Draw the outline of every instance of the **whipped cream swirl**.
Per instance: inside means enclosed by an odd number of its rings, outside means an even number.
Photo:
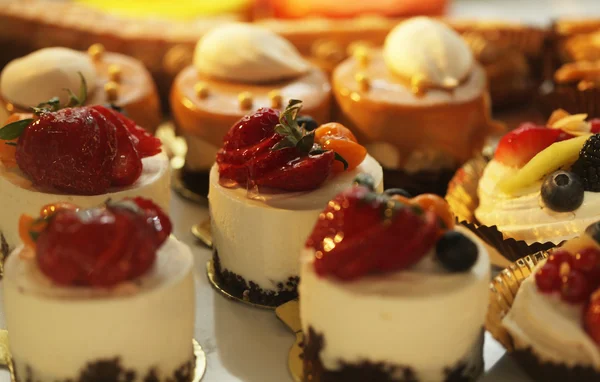
[[[197,42],[194,54],[194,65],[200,74],[228,81],[255,83],[262,83],[296,78],[310,70],[310,65],[299,53],[291,43],[273,32],[260,27],[244,23],[232,23],[213,29]]]

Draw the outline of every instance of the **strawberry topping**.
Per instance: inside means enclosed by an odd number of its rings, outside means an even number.
[[[54,214],[34,220],[31,224],[32,229],[41,221],[46,222],[42,232],[30,230],[35,240],[36,258],[41,271],[48,277],[58,284],[74,286],[110,287],[125,281],[132,280],[146,273],[155,262],[156,252],[168,237],[171,231],[171,223],[164,213],[154,203],[145,199],[138,198],[115,203],[108,202],[106,206],[86,210],[58,209]]]

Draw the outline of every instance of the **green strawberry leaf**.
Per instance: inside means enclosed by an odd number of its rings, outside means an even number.
[[[81,72],[77,72],[81,80],[81,85],[79,91],[79,96],[75,95],[70,89],[64,89],[69,95],[69,100],[65,107],[82,106],[85,102],[87,98],[87,84],[85,79]]]
[[[271,146],[271,150],[276,151],[281,150],[287,148],[291,148],[296,147],[297,144],[294,142],[286,138],[284,138],[272,147]]]
[[[22,134],[26,127],[34,121],[33,119],[29,118],[30,119],[25,119],[13,122],[7,125],[0,129],[0,140],[13,140],[17,138]]]
[[[314,143],[315,138],[314,133],[315,132],[311,132],[306,134],[297,142],[296,147],[302,152],[309,152],[312,150]]]

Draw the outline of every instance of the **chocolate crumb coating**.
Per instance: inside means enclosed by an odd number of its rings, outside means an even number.
[[[538,357],[529,348],[516,350],[510,353],[511,355],[526,372],[536,381],[551,382],[563,382],[570,381],[585,382],[600,381],[600,372],[591,367],[585,367],[581,366],[569,367],[565,364],[558,364],[540,361]]]
[[[288,278],[284,283],[280,281],[277,285],[277,291],[265,290],[252,281],[247,281],[241,276],[222,268],[220,262],[217,250],[213,250],[213,264],[217,281],[220,287],[233,296],[257,304],[275,307],[298,297],[297,288],[300,278],[296,276]]]
[[[375,382],[427,382],[418,380],[418,376],[410,366],[398,365],[392,365],[381,362],[373,362],[366,360],[359,363],[348,363],[341,361],[339,369],[334,371],[325,369],[320,359],[320,354],[324,346],[324,336],[315,332],[311,326],[303,344],[304,351],[302,356],[304,365],[304,372],[303,381],[318,382],[362,382],[366,381]],[[477,350],[479,355],[476,365],[468,366],[465,362],[460,362],[456,365],[445,369],[445,382],[472,382],[483,372],[483,329],[480,342]]]

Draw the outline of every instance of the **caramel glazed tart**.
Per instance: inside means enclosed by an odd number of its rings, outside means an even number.
[[[142,63],[135,59],[122,54],[106,52],[103,44],[93,44],[87,49],[96,70],[97,77],[96,90],[86,99],[86,105],[107,104],[112,104],[123,109],[124,114],[149,131],[154,132],[162,120],[162,116],[157,91],[152,78]],[[0,115],[23,112],[29,112],[29,108],[14,104],[0,96],[1,106]]]

